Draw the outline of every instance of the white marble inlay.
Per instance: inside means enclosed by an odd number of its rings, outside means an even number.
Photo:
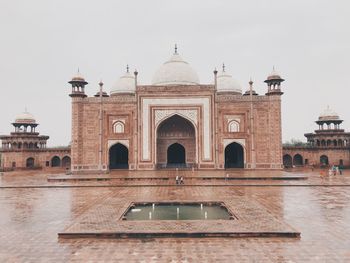
[[[223,142],[224,148],[228,145],[234,142],[235,142],[243,146],[244,149],[245,147],[245,139],[223,139]]]
[[[245,165],[247,156],[246,149],[246,144],[245,139],[223,139],[223,145],[225,150],[226,146],[234,142],[238,143],[239,144],[243,147],[244,157],[244,163]]]
[[[155,110],[155,127],[157,127],[159,123],[173,115],[177,114],[186,118],[190,120],[198,127],[198,123],[197,110],[176,109],[166,109],[164,110]]]
[[[204,159],[209,160],[211,159],[211,153],[210,149],[211,145],[211,128],[210,123],[211,113],[210,102],[209,98],[143,98],[142,101],[142,131],[142,137],[143,141],[142,148],[142,154],[143,160],[150,160],[150,151],[151,147],[150,134],[150,124],[151,119],[150,108],[152,106],[169,106],[180,105],[183,111],[183,106],[187,106],[191,107],[199,105],[203,107],[203,124],[202,128],[203,140],[202,142],[204,151]]]
[[[114,145],[118,143],[123,144],[125,146],[129,149],[129,140],[125,140],[121,139],[123,140],[108,140],[108,149],[112,147]]]

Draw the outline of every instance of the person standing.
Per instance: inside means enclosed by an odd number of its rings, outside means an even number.
[[[182,175],[180,178],[180,184],[184,184],[184,180]]]

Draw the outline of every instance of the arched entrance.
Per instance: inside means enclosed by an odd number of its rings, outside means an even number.
[[[71,158],[68,156],[64,156],[62,159],[62,167],[66,167],[66,168],[71,166]]]
[[[244,150],[242,146],[239,144],[234,142],[226,146],[225,151],[225,168],[244,168]]]
[[[289,154],[285,154],[283,157],[283,164],[285,168],[289,168],[292,167],[292,158]]]
[[[293,165],[296,166],[302,166],[303,164],[303,158],[300,154],[296,154],[295,156],[294,154],[293,161]]]
[[[109,169],[127,169],[129,168],[128,161],[128,148],[122,144],[118,143],[114,145],[109,149]]]
[[[167,150],[167,166],[169,167],[173,166],[177,167],[182,166],[186,166],[186,153],[185,149],[181,144],[175,143],[171,145],[170,145]]]
[[[51,160],[51,167],[60,167],[61,165],[61,161],[59,157],[58,156],[54,156]]]
[[[162,122],[157,129],[157,164],[158,168],[173,167],[190,167],[196,164],[196,134],[194,125],[188,120],[178,115],[173,115],[167,119]]]
[[[328,166],[329,164],[328,156],[324,155],[320,156],[320,165],[323,166]]]
[[[34,158],[31,157],[27,159],[26,162],[26,168],[33,168],[34,166]]]

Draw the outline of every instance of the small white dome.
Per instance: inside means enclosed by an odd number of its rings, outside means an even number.
[[[16,116],[15,123],[32,124],[36,123],[36,121],[33,115],[26,111]]]
[[[339,115],[335,112],[331,110],[329,106],[327,106],[327,108],[320,114],[319,119],[320,121],[335,120],[339,120]]]
[[[111,91],[110,93],[111,95],[123,93],[135,93],[135,78],[127,69],[127,71],[123,76],[119,78],[113,86]]]
[[[85,79],[80,72],[78,68],[78,70],[77,73],[72,77],[72,81],[80,81],[85,82]]]
[[[199,85],[199,79],[197,74],[191,66],[185,61],[181,57],[176,51],[174,55],[157,70],[153,77],[152,84],[155,85]]]
[[[280,74],[276,71],[274,67],[273,68],[272,72],[268,75],[267,80],[282,79]]]
[[[222,71],[217,77],[217,92],[229,92],[242,93],[242,89],[240,83],[229,74],[223,70]]]

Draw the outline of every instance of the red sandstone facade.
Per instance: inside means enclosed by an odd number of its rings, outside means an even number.
[[[25,127],[36,122],[33,118],[29,120],[29,124],[20,120],[14,133],[8,136],[2,136],[2,169],[69,166],[73,172],[106,172],[113,169],[150,170],[172,167],[207,169],[241,168],[252,169],[282,169],[281,106],[281,84],[284,80],[274,71],[267,77],[267,92],[264,96],[256,94],[250,81],[250,89],[243,94],[240,85],[223,68],[221,73],[214,71],[214,84],[204,85],[199,83],[197,75],[187,62],[183,61],[176,50],[171,59],[162,65],[153,78],[152,85],[139,85],[137,81],[137,72],[130,74],[128,68],[125,75],[121,77],[113,88],[110,95],[102,91],[103,83],[100,83],[100,91],[93,97],[88,97],[85,92],[86,81],[79,73],[69,82],[72,87],[72,130],[71,146],[63,149],[46,149],[46,138],[32,131],[20,131],[18,127]],[[28,136],[33,142],[34,147],[22,147]]]
[[[343,122],[336,113],[332,112],[328,107],[320,116],[316,122],[319,127],[314,133],[308,133],[304,135],[307,139],[307,143],[299,146],[283,146],[283,162],[285,167],[303,166],[324,167],[335,165],[342,167],[350,167],[350,133],[346,132],[340,128],[341,123]]]
[[[70,151],[70,147],[64,147],[48,148],[46,147],[49,136],[40,135],[36,130],[37,124],[33,116],[27,112],[23,112],[25,113],[18,115],[13,125],[15,129],[10,135],[4,135],[0,136],[2,142],[2,146],[0,149],[0,170],[7,171],[22,169],[49,169],[54,168],[63,169],[70,168],[71,164]]]
[[[200,169],[221,169],[233,167],[251,169],[282,169],[281,106],[281,93],[280,85],[283,80],[275,71],[266,81],[268,88],[266,95],[257,95],[252,89],[244,94],[236,90],[234,86],[227,85],[231,81],[225,71],[218,75],[214,72],[214,85],[203,85],[191,80],[192,73],[186,68],[184,73],[179,67],[187,67],[175,51],[173,58],[164,64],[152,85],[138,85],[137,80],[137,71],[133,76],[128,70],[110,96],[102,91],[102,82],[100,92],[93,97],[87,97],[85,93],[86,80],[79,75],[75,77],[69,82],[72,86],[72,138],[71,151],[73,172],[102,170],[106,171],[117,168],[123,168],[133,170],[151,170],[168,167],[192,167]]]

